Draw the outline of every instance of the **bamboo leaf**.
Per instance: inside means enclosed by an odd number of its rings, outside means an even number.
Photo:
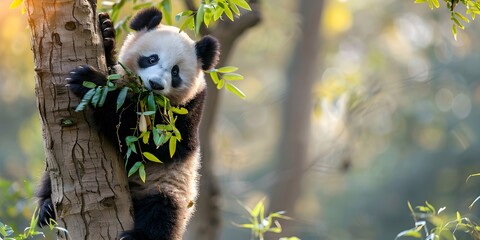
[[[146,178],[146,174],[144,165],[142,162],[139,168],[139,175],[142,181],[145,183]]]
[[[231,81],[243,80],[245,78],[241,75],[236,73],[225,73],[227,74],[223,74],[222,77],[223,79]]]
[[[88,81],[83,81],[82,85],[87,88],[95,88],[97,85],[95,83]]]
[[[136,162],[129,171],[128,173],[128,177],[129,177],[135,173],[136,172],[137,172],[141,164],[144,165],[140,162]]]
[[[92,98],[95,93],[95,89],[92,88],[84,95],[81,101],[77,107],[76,106],[75,112],[78,112],[84,110],[84,109],[89,102],[90,102]]]
[[[116,112],[117,111],[118,113],[118,111],[123,105],[125,101],[127,94],[127,93],[129,89],[128,87],[124,87],[120,92],[117,98]]]
[[[104,104],[106,100],[107,95],[109,91],[109,88],[108,87],[104,87],[102,93],[100,100],[98,104],[99,107],[102,107]]]
[[[222,67],[218,69],[217,68],[217,72],[224,73],[229,73],[234,72],[238,70],[238,67],[230,66],[225,66],[223,67]]]
[[[176,150],[176,144],[177,140],[176,137],[171,136],[169,142],[169,147],[170,157],[173,158],[173,156]]]
[[[195,25],[195,32],[198,36],[200,29],[201,25],[204,20],[205,8],[205,4],[202,3],[199,8],[196,14]]]
[[[150,161],[160,163],[164,163],[156,157],[156,156],[151,153],[147,152],[144,152],[142,153],[144,157]]]
[[[218,84],[219,80],[218,73],[215,71],[211,71],[210,74],[210,76],[212,80],[215,84]]]
[[[248,1],[242,0],[232,0],[236,5],[244,9],[251,11],[251,8],[247,2]],[[422,0],[424,1],[426,0]]]
[[[241,98],[244,99],[246,98],[246,96],[242,91],[232,84],[231,83],[227,83],[226,85],[226,89]]]

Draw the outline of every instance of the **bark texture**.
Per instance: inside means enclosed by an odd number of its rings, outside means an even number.
[[[52,199],[57,215],[57,223],[68,230],[70,239],[78,240],[83,239],[115,239],[121,231],[131,229],[133,225],[130,200],[125,170],[113,146],[110,142],[105,142],[95,129],[91,116],[90,111],[73,112],[80,99],[72,95],[66,86],[65,77],[70,70],[79,65],[89,64],[100,69],[106,70],[102,41],[97,22],[96,1],[78,0],[25,0],[26,8],[31,31],[32,49],[34,53],[36,92],[41,120],[46,156],[46,169],[52,181]],[[59,239],[68,239],[63,234],[59,234]]]
[[[302,176],[305,172],[307,167],[308,153],[308,144],[312,106],[312,90],[316,75],[319,63],[317,58],[320,50],[320,26],[324,0],[301,0],[299,4],[298,14],[302,19],[300,26],[300,34],[294,48],[287,70],[286,74],[288,82],[285,102],[283,112],[282,134],[278,157],[278,169],[277,180],[271,191],[271,211],[286,211],[288,216],[296,217],[294,211],[297,200],[302,192]],[[288,236],[292,235],[292,230],[291,226],[295,221],[286,221],[281,225],[284,227],[283,236]]]

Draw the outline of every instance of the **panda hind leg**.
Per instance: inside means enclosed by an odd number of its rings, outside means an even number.
[[[134,229],[132,230],[123,232],[121,236],[121,240],[169,240],[180,239],[178,231],[178,208],[171,198],[161,193],[160,194],[146,197],[141,199],[133,199],[134,211],[135,218],[134,221]]]
[[[102,35],[103,43],[105,51],[106,62],[109,69],[113,69],[113,66],[117,63],[115,55],[116,55],[115,50],[115,42],[116,44],[115,37],[116,34],[115,29],[113,23],[108,13],[99,13],[98,17],[99,21],[99,23]]]
[[[52,192],[51,187],[51,181],[49,176],[47,172],[44,172],[39,189],[35,194],[38,199],[38,220],[37,224],[40,228],[49,224],[51,219],[55,220],[55,213],[51,197]]]

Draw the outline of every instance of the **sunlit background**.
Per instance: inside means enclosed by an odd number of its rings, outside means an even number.
[[[414,226],[406,202],[418,205],[428,201],[438,207],[447,206],[446,217],[453,216],[457,210],[476,219],[480,206],[469,210],[468,206],[480,193],[480,179],[465,180],[469,174],[480,172],[480,123],[480,43],[480,22],[468,23],[465,31],[460,30],[456,42],[452,36],[450,16],[443,9],[433,12],[425,5],[417,5],[412,1],[376,0],[327,0],[321,26],[322,37],[315,85],[312,91],[311,131],[308,137],[310,166],[302,175],[303,190],[294,210],[302,217],[294,220],[299,227],[297,236],[303,239],[359,240],[394,239],[399,232]],[[216,171],[221,181],[224,197],[222,208],[224,216],[222,239],[250,239],[250,233],[231,224],[245,222],[246,212],[238,202],[251,206],[266,195],[271,185],[268,176],[276,171],[274,163],[281,133],[280,123],[287,84],[286,70],[302,17],[296,14],[297,1],[277,0],[264,0],[262,6],[263,22],[241,38],[229,63],[239,67],[246,80],[237,84],[248,96],[244,101],[228,92],[222,93],[221,108],[215,132]],[[26,19],[19,9],[8,10],[9,1],[0,1],[0,159],[0,221],[24,227],[35,207],[31,191],[43,170],[43,145],[34,91],[33,61]]]

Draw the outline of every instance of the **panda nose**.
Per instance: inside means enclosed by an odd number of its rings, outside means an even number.
[[[150,85],[153,90],[163,90],[164,88],[163,84],[158,83],[151,80],[149,80]]]

